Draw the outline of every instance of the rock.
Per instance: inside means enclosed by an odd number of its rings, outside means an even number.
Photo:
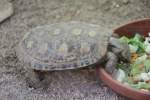
[[[0,0],[0,22],[1,22],[12,15],[14,11],[13,12],[13,8],[12,4],[5,0]]]
[[[113,2],[112,5],[114,7],[119,8],[120,6],[117,2]]]

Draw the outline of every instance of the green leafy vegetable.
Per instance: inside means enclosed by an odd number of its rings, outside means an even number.
[[[146,73],[150,72],[150,59],[149,61],[148,59],[144,61],[145,72],[148,72]]]
[[[127,76],[130,72],[131,68],[129,63],[120,63],[117,65],[117,69],[121,69],[125,71]]]
[[[131,64],[130,68],[131,66],[131,70],[130,75],[135,76],[136,76],[136,75],[141,73],[141,70],[139,66],[141,64],[137,62],[138,63],[135,63]]]
[[[125,36],[122,36],[119,40],[121,41],[119,42],[125,43],[129,43],[130,39]]]
[[[132,46],[137,48],[138,46],[138,51],[137,49],[138,53],[142,53],[145,52],[145,45],[144,47],[142,36],[138,34],[137,34],[132,38],[130,39],[125,36],[122,36],[119,40],[124,43],[126,43],[132,45]]]
[[[143,41],[141,37],[141,35],[140,37],[137,33],[134,37],[135,38],[131,38],[128,44],[133,44],[131,45],[139,47],[137,52],[140,53],[146,52],[145,51],[145,47],[143,43]]]
[[[130,63],[125,63],[121,61],[120,62],[117,67],[119,69],[123,69],[121,70],[125,71],[126,75],[123,81],[122,82],[122,83],[126,83],[130,86],[137,89],[146,89],[150,91],[150,83],[146,83],[149,81],[150,81],[150,56],[149,52],[150,48],[150,42],[149,44],[150,37],[147,37],[148,42],[145,41],[147,40],[144,40],[142,36],[138,34],[136,34],[133,38],[129,38],[125,36],[122,36],[120,39],[120,41],[123,43],[127,43],[129,45],[131,56],[132,54],[131,58],[132,58]],[[147,43],[146,45],[144,44]]]
[[[131,87],[138,89],[146,89],[150,90],[150,84],[145,82],[138,82],[138,84],[130,84]]]

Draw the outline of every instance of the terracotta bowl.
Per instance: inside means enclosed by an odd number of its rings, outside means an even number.
[[[150,100],[150,92],[146,92],[134,89],[130,87],[126,86],[119,82],[113,79],[105,70],[103,66],[98,66],[96,70],[97,70],[98,76],[103,82],[113,90],[118,93],[128,98],[136,100]],[[143,35],[143,36],[147,36],[150,31],[150,19],[141,19],[143,20],[139,20],[132,22],[129,23],[115,29],[114,32],[115,33],[121,36],[124,35],[130,37],[134,36],[135,33],[139,33]]]

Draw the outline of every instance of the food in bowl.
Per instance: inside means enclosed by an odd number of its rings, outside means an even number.
[[[148,37],[144,37],[138,34],[137,33],[134,37],[130,38],[123,36],[119,38],[120,42],[128,44],[129,48],[130,48],[131,58],[130,62],[126,62],[120,59],[116,67],[117,70],[116,73],[114,73],[112,74],[113,78],[120,82],[133,88],[136,89],[143,91],[150,91],[150,33]]]

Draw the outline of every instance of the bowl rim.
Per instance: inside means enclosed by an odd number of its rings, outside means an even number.
[[[150,95],[150,92],[148,92],[137,90],[129,86],[125,85],[118,81],[112,78],[112,76],[106,72],[104,68],[102,66],[98,66],[96,69],[96,70],[98,74],[98,75],[102,75],[102,73],[104,77],[108,80],[110,80],[110,81],[118,86],[123,88],[129,91],[135,92],[139,94],[140,93],[141,94]],[[111,87],[110,86],[110,88],[111,88]]]
[[[150,18],[138,18],[140,19],[136,19],[125,22],[126,23],[121,24],[115,28],[113,29],[113,33],[114,32],[119,29],[125,26],[139,22],[149,20],[150,22]]]

